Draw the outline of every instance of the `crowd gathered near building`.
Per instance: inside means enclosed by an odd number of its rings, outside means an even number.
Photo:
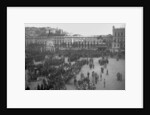
[[[74,83],[75,89],[82,90],[93,90],[97,88],[95,86],[99,80],[102,80],[102,75],[104,70],[109,62],[109,57],[116,58],[117,61],[121,58],[125,59],[125,28],[115,28],[113,25],[112,32],[113,34],[106,35],[88,36],[81,36],[79,35],[69,36],[65,34],[64,35],[62,31],[58,31],[63,35],[53,35],[57,31],[51,30],[53,31],[47,30],[46,35],[38,36],[33,36],[25,35],[25,81],[26,87],[25,85],[26,90],[30,89],[43,90],[63,90],[67,89],[66,85],[69,81],[73,79]],[[84,65],[88,65],[90,69],[94,68],[93,58],[100,57],[102,58],[98,62],[100,65],[100,69],[101,75],[97,74],[94,70],[91,75],[89,72],[85,73],[81,73],[80,79],[76,79],[76,75],[80,73],[81,69]],[[117,72],[117,80],[122,80],[122,74]],[[106,68],[106,74],[109,75],[109,70]],[[104,88],[106,84],[105,78],[103,84]],[[33,89],[30,84],[32,84],[36,84]],[[90,75],[92,78],[90,80]],[[53,33],[52,35],[49,33]]]

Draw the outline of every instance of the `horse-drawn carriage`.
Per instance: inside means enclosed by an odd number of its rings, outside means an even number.
[[[101,66],[109,63],[108,59],[105,59],[103,58],[99,60],[99,63]]]

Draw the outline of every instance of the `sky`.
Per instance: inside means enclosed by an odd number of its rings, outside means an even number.
[[[125,24],[123,23],[27,23],[26,22],[25,27],[46,27],[57,28],[62,29],[67,32],[73,34],[80,34],[85,36],[94,35],[103,35],[112,34],[112,27],[115,26],[115,28],[125,27]]]

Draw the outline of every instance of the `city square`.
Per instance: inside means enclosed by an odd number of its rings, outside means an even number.
[[[109,60],[109,64],[108,64],[106,69],[105,67],[104,73],[102,74],[103,76],[101,81],[100,78],[96,86],[96,89],[105,90],[123,90],[125,89],[125,61],[123,59],[118,61],[116,59],[110,58]],[[96,72],[100,77],[100,70],[101,66],[99,65],[98,60],[100,58],[94,58],[94,65],[95,65],[94,69],[90,69],[88,65],[83,66],[80,72],[77,76],[78,81],[80,78],[81,73],[84,73],[82,74],[87,75],[87,71],[88,72],[92,75],[92,70],[93,71]],[[73,79],[69,82],[70,83],[66,85],[68,90],[73,90],[75,89],[73,81]],[[123,75],[123,79],[122,81],[118,81],[117,78],[116,74],[119,72],[121,72]],[[104,78],[106,81],[106,85],[104,88]],[[109,72],[109,73],[107,76],[106,72],[108,68]],[[91,75],[90,78],[90,80],[92,80],[92,76]],[[124,66],[122,66],[123,64]]]
[[[125,90],[125,27],[114,28],[116,27],[111,25],[112,29],[112,34],[102,35],[97,35],[85,36],[78,34],[70,34],[62,30],[62,29],[46,27],[41,28],[31,27],[26,27],[25,44],[25,87],[26,90]]]

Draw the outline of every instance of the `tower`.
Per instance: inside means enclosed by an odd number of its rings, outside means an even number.
[[[113,25],[112,33],[114,37],[115,32],[114,34],[115,27]]]

